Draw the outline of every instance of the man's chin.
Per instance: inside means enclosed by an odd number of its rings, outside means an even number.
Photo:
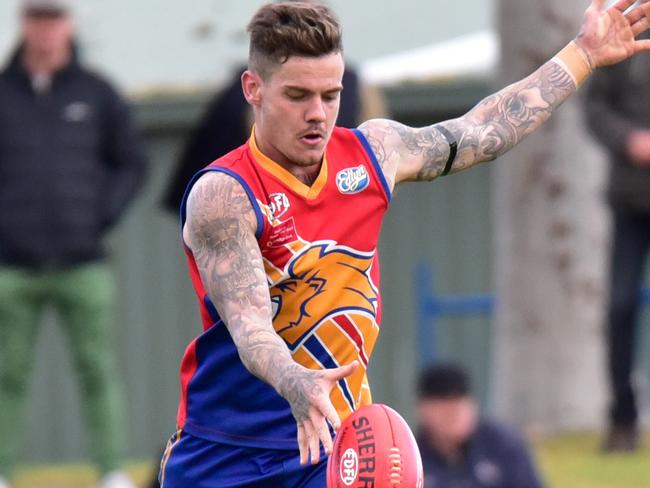
[[[303,167],[307,167],[315,165],[321,163],[325,152],[323,147],[323,149],[314,149],[306,151],[301,151],[294,160],[296,164]]]

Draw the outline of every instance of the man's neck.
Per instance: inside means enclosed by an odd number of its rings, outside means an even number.
[[[43,53],[33,52],[26,50],[23,55],[23,64],[31,78],[38,77],[49,77],[69,64],[71,57],[71,50],[67,50],[59,53]]]
[[[320,167],[322,163],[316,167],[309,172],[299,172],[297,175],[294,170],[293,174],[296,178],[307,186],[311,186],[316,180],[320,172]]]
[[[429,445],[447,464],[454,465],[461,461],[464,454],[463,445],[444,440],[435,436],[431,436],[429,439]]]

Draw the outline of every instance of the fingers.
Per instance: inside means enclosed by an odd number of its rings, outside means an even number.
[[[321,441],[330,454],[332,450],[332,440],[328,429],[324,419],[321,416],[320,423],[324,425],[316,429],[312,420],[307,419],[297,424],[298,436],[297,434],[300,456],[300,465],[307,464],[310,459],[312,464],[317,464],[320,460],[320,443]]]
[[[318,434],[315,429],[311,421],[312,420],[306,420],[302,423],[305,426],[305,430],[309,447],[311,462],[313,464],[317,464],[320,459],[320,443]]]
[[[630,6],[636,2],[636,0],[620,0],[610,7],[610,8],[618,10],[621,12],[625,12]],[[600,3],[604,5],[604,0]],[[602,10],[602,7],[598,10]]]
[[[634,9],[634,10],[627,14],[626,15],[627,20],[629,21],[630,25],[633,25],[644,18],[645,18],[645,12],[641,9]]]
[[[590,7],[595,9],[599,12],[602,11],[606,0],[593,0]],[[627,1],[629,0],[624,0]]]
[[[628,21],[630,22],[633,34],[635,37],[642,33],[650,28],[650,0],[646,0],[643,4],[638,6],[637,8],[627,15]]]
[[[645,40],[636,41],[635,44],[635,50],[638,54],[638,52],[646,51],[650,51],[650,40]]]
[[[328,398],[326,401],[322,402],[322,405],[319,405],[321,412],[330,424],[335,431],[339,430],[341,423],[338,413]]]
[[[333,448],[333,443],[330,431],[327,423],[325,418],[319,412],[311,417],[312,423],[318,437],[324,448],[327,455],[331,455]],[[316,459],[314,462],[314,452],[312,452],[312,463],[317,463],[320,455],[320,451],[316,451]]]
[[[640,5],[625,15],[625,16],[632,26],[637,22],[645,18],[647,19],[648,15],[650,15],[650,3],[646,2],[644,5]]]
[[[359,365],[358,361],[356,360],[351,363],[347,365],[338,368],[327,370],[326,374],[329,379],[335,382],[340,380],[349,376],[355,372]]]
[[[322,444],[327,454],[331,454],[333,447],[333,441],[327,421],[336,430],[340,428],[340,419],[329,398],[329,392],[334,384],[354,373],[360,365],[357,360],[349,364],[338,368],[325,370],[318,373],[323,389],[319,388],[321,393],[310,399],[309,418],[302,416],[308,412],[301,414],[294,413],[297,419],[297,437],[300,454],[300,463],[305,464],[311,459],[312,464],[320,463],[320,445]]]
[[[632,26],[632,30],[634,37],[636,37],[640,34],[644,32],[649,28],[650,28],[650,19],[646,17],[640,20],[634,24]]]
[[[297,429],[298,432],[297,437],[298,441],[300,456],[300,464],[303,465],[307,463],[309,451],[309,447],[308,440],[305,428],[301,422],[297,422]]]

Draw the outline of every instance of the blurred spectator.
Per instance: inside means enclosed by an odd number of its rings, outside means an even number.
[[[119,469],[124,446],[121,402],[110,338],[114,292],[114,282],[101,245],[102,238],[119,219],[141,183],[145,163],[127,105],[106,81],[81,66],[76,55],[70,5],[66,0],[21,0],[21,40],[8,66],[0,75],[0,436],[0,487],[8,488],[23,428],[26,394],[42,312],[48,304],[56,308],[67,336],[79,379],[93,458],[102,475],[102,488],[129,488],[134,486]]]
[[[224,89],[219,92],[209,104],[205,114],[190,136],[174,170],[164,197],[163,204],[168,211],[178,215],[180,203],[188,183],[193,175],[215,159],[238,147],[246,141],[250,135],[252,124],[252,111],[243,95],[240,78],[245,68],[240,68]],[[388,116],[384,100],[380,92],[373,87],[363,85],[354,69],[349,66],[344,73],[342,84],[345,88],[341,94],[341,102],[337,125],[350,128],[356,127],[361,121]]]
[[[493,420],[480,418],[477,405],[470,391],[469,380],[464,370],[456,365],[449,364],[429,367],[421,373],[418,384],[418,398],[417,411],[419,428],[418,443],[422,457],[425,477],[424,488],[535,488],[543,486],[527,447],[521,437],[511,429]]]
[[[612,401],[609,414],[609,428],[603,443],[603,450],[607,452],[629,452],[637,449],[639,440],[637,407],[632,379],[641,284],[645,261],[650,244],[650,53],[644,52],[620,64],[600,70],[595,74],[587,91],[586,110],[588,124],[596,137],[609,152],[611,164],[608,195],[613,217],[613,242],[610,266],[610,292],[608,308],[608,371]],[[650,35],[646,33],[640,37],[648,39]]]
[[[240,76],[243,69],[239,69],[229,83],[210,101],[202,118],[189,136],[179,159],[176,164],[164,196],[163,204],[166,209],[176,215],[179,211],[181,200],[188,182],[194,174],[219,156],[241,145],[249,137],[251,124],[248,115],[248,105],[244,98],[241,87]]]

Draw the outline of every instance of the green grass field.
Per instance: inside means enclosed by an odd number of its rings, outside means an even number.
[[[93,469],[87,466],[31,466],[18,470],[15,488],[95,488],[97,479],[96,474]],[[139,486],[146,488],[154,469],[154,464],[152,460],[151,464],[145,463],[138,463],[127,466],[128,472]]]
[[[630,455],[603,455],[598,451],[600,439],[596,434],[570,434],[547,440],[539,444],[536,449],[537,457],[550,488],[650,488],[650,436],[645,437],[642,450]]]
[[[632,455],[603,455],[598,452],[599,437],[594,434],[568,434],[540,442],[536,447],[536,456],[550,488],[650,488],[650,436],[646,436],[643,449]],[[15,488],[92,488],[96,478],[92,469],[82,466],[70,466],[66,467],[28,467],[20,470]],[[129,467],[129,472],[142,488],[146,487],[153,468],[153,463],[141,463],[134,464]]]

